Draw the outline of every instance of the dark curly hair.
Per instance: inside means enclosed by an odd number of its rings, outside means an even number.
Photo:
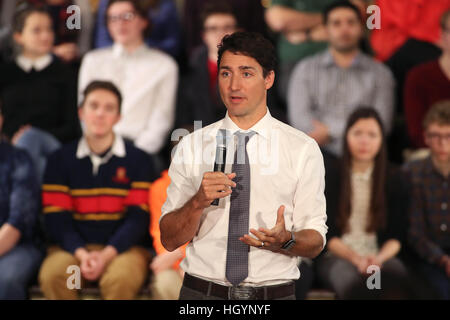
[[[233,53],[239,53],[254,58],[261,66],[263,70],[263,76],[266,77],[271,71],[275,70],[276,62],[276,54],[275,49],[271,42],[259,33],[253,32],[236,32],[232,34],[224,36],[221,42],[218,46],[218,65],[219,69],[222,56],[227,50]]]

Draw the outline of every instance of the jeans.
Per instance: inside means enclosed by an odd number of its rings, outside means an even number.
[[[23,134],[17,142],[16,146],[25,150],[29,153],[34,163],[39,183],[41,183],[43,179],[47,158],[51,154],[59,148],[61,147],[61,143],[52,135],[38,128],[32,127]]]
[[[18,245],[2,256],[0,256],[0,300],[22,300],[27,299],[27,290],[31,280],[33,279],[37,272],[43,257],[43,253],[32,244],[18,244]]]

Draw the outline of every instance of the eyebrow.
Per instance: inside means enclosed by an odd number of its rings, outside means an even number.
[[[255,68],[251,66],[240,66],[239,69],[242,70],[252,70],[256,71],[256,68]],[[222,69],[231,70],[232,68],[228,66],[221,66],[220,69]]]

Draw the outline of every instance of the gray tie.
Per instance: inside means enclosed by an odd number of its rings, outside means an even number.
[[[229,217],[228,242],[227,250],[226,273],[226,277],[235,287],[248,277],[248,258],[249,246],[239,240],[244,234],[248,234],[249,230],[249,213],[250,191],[250,167],[246,147],[249,140],[255,133],[254,131],[247,133],[237,132],[236,134],[238,143],[237,144],[232,170],[236,175],[235,181],[237,185],[231,195],[231,201]]]

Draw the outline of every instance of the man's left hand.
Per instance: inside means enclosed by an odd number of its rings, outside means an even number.
[[[276,225],[271,229],[259,228],[258,230],[250,229],[250,231],[257,239],[247,234],[240,238],[241,241],[251,246],[276,252],[280,252],[282,247],[287,241],[291,239],[291,235],[289,231],[286,230],[285,225],[284,215],[285,207],[281,205],[277,213],[277,218]]]

